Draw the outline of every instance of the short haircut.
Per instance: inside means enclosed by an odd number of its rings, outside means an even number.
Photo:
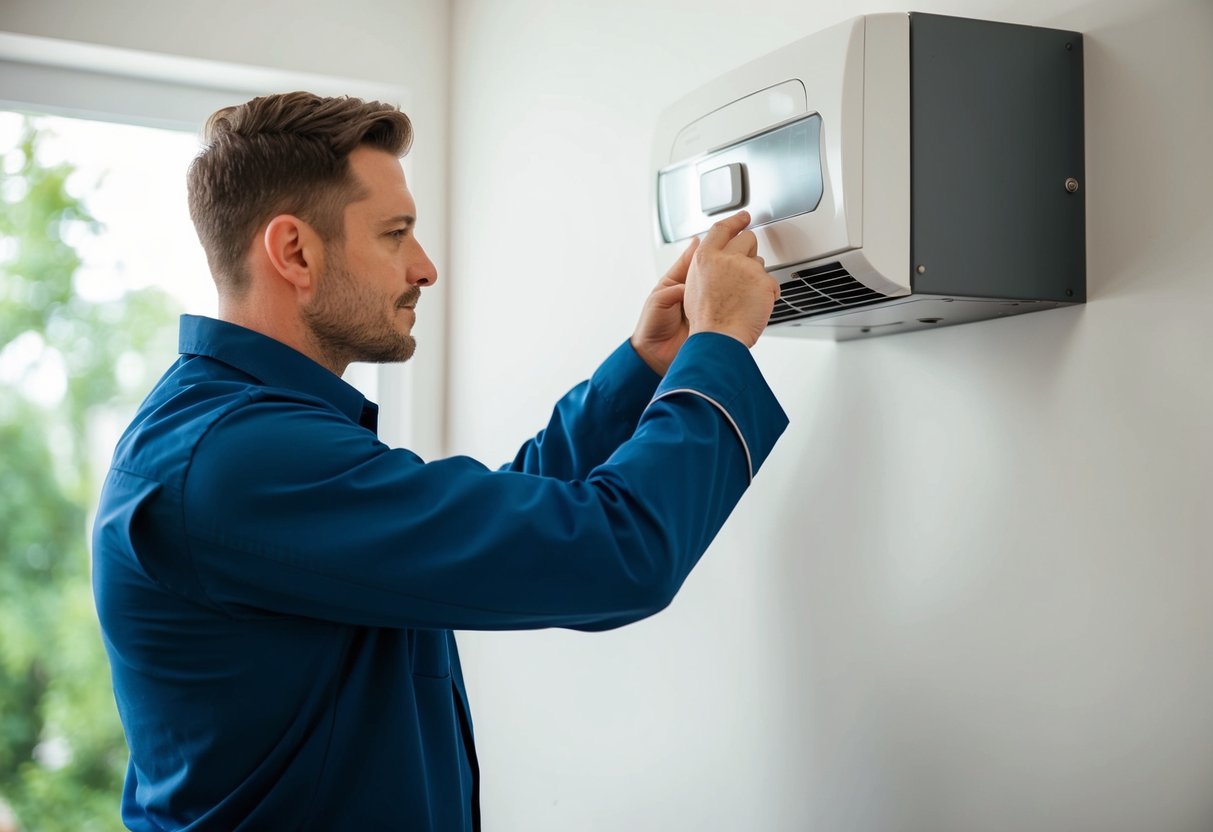
[[[412,142],[411,120],[395,106],[351,97],[321,97],[304,91],[258,97],[240,105],[223,108],[209,117],[203,130],[203,148],[191,165],[187,175],[189,211],[220,294],[244,295],[249,279],[245,260],[254,235],[262,225],[279,214],[293,214],[311,225],[326,243],[343,239],[344,206],[363,197],[360,186],[349,167],[348,156],[363,144],[403,157]]]

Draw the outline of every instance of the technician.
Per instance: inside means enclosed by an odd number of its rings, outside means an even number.
[[[452,630],[560,627],[591,631],[619,627],[666,608],[786,427],[786,419],[749,354],[770,313],[779,288],[765,272],[745,212],[721,221],[688,249],[648,296],[633,335],[557,404],[549,425],[499,471],[462,456],[428,462],[376,438],[377,407],[340,378],[350,361],[407,361],[415,349],[411,333],[422,288],[434,285],[437,272],[413,233],[418,214],[399,162],[412,140],[406,115],[377,102],[294,93],[259,98],[213,114],[188,177],[190,210],[219,292],[219,318],[182,317],[179,358],[154,387],[117,446],[98,509],[93,542],[95,598],[130,756],[121,816],[133,830],[478,830],[479,775],[470,714]],[[501,218],[525,228],[526,216]]]

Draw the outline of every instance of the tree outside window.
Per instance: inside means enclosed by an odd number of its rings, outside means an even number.
[[[118,431],[175,352],[176,317],[183,305],[161,286],[126,280],[120,263],[109,269],[88,257],[112,232],[89,211],[106,183],[53,151],[52,120],[0,112],[0,124],[8,134],[0,144],[0,831],[57,832],[122,829],[118,809],[127,756],[91,595],[88,534],[99,485]],[[164,263],[168,279],[188,280],[197,288],[199,250]],[[186,159],[171,173],[184,182]],[[149,204],[147,211],[153,218],[162,208]],[[159,232],[149,224],[148,238]]]

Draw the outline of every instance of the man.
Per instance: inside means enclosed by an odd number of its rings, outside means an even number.
[[[220,294],[219,320],[183,317],[179,358],[149,394],[115,451],[94,528],[94,590],[118,705],[131,754],[121,812],[134,830],[352,829],[462,830],[479,828],[478,765],[453,629],[613,628],[664,609],[733,508],[787,422],[748,353],[765,324],[779,289],[763,268],[745,213],[720,222],[686,252],[647,298],[633,336],[557,405],[550,424],[500,472],[459,457],[430,462],[377,441],[376,407],[339,378],[350,361],[403,361],[411,357],[417,301],[438,275],[413,233],[417,212],[399,163],[412,135],[406,116],[382,104],[290,93],[220,110],[208,121],[205,147],[189,170],[190,209]]]

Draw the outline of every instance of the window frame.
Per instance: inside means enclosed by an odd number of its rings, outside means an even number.
[[[306,90],[322,95],[350,95],[397,105],[407,113],[413,98],[406,86],[265,67],[244,65],[0,31],[0,108],[189,132],[198,135],[207,117],[218,108],[273,92]],[[354,365],[349,373],[377,392],[375,398],[388,400],[379,429],[386,442],[435,453],[442,447],[441,395],[417,395],[421,389],[441,390],[429,372],[418,373],[408,364]],[[445,366],[445,320],[427,322],[429,340],[438,350],[428,358],[438,368]],[[406,177],[411,166],[409,157],[404,158]]]

